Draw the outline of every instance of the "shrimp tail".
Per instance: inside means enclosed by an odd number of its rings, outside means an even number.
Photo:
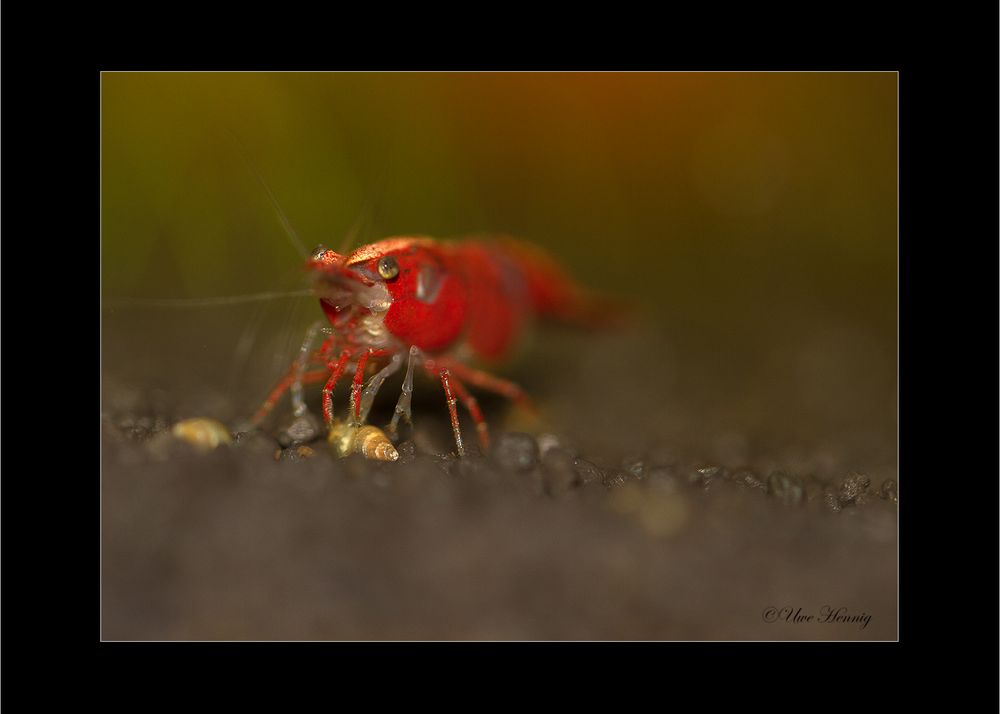
[[[545,251],[534,245],[511,239],[504,238],[498,241],[505,255],[516,264],[526,283],[531,309],[536,316],[558,323],[578,327],[594,329],[619,327],[625,323],[631,311],[624,302],[593,293],[580,285]]]

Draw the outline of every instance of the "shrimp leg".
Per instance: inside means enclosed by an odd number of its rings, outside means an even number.
[[[501,395],[517,403],[520,407],[533,414],[537,414],[537,408],[529,397],[517,384],[482,371],[468,367],[455,360],[447,358],[440,358],[437,363],[442,367],[447,368],[458,377],[472,385]]]
[[[323,323],[318,321],[309,326],[300,349],[300,354],[292,363],[287,374],[281,379],[255,413],[251,420],[251,424],[255,427],[271,412],[285,392],[291,388],[292,393],[293,411],[296,417],[305,413],[306,407],[302,394],[302,385],[317,381],[314,373],[310,373],[311,379],[306,379],[305,369],[307,364],[318,359],[328,347],[332,340],[332,336],[323,342],[318,352],[310,353],[311,346]]]
[[[419,349],[415,346],[410,346],[407,368],[402,387],[400,396],[397,402],[392,419],[388,427],[388,432],[391,437],[395,438],[397,435],[398,424],[400,417],[403,417],[408,424],[412,424],[411,417],[411,403],[413,388],[413,369],[415,361],[419,354]]]
[[[374,348],[370,348],[361,354],[356,366],[350,399],[350,409],[352,418],[355,425],[362,423],[361,418],[361,395],[364,379],[364,371],[368,360],[373,357],[379,357],[387,354],[386,350],[377,350]]]
[[[448,372],[449,385],[455,396],[463,405],[470,415],[476,425],[478,439],[484,453],[489,450],[489,442],[488,426],[479,407],[476,399],[470,394],[456,374],[441,364],[446,360],[437,360],[427,359],[424,366],[430,375],[440,375],[441,371]]]
[[[302,416],[308,411],[304,400],[302,387],[303,383],[302,377],[309,359],[312,345],[323,323],[318,321],[309,326],[300,349],[300,353],[294,364],[293,372],[294,378],[291,387],[291,399],[293,406],[293,413],[296,418]]]
[[[335,385],[344,371],[348,360],[351,356],[352,352],[346,348],[341,353],[337,363],[331,362],[327,364],[330,371],[330,375],[322,391],[322,405],[324,420],[328,428],[331,428],[333,424],[333,413],[332,396]]]
[[[251,423],[255,428],[273,408],[282,395],[291,387],[296,378],[294,371],[294,363],[286,376],[282,378],[262,405],[252,419]],[[303,385],[319,382],[327,378],[329,372],[328,368],[304,373],[299,377]]]
[[[446,396],[452,428],[459,458],[464,458],[465,453],[460,430],[456,406],[456,397],[454,396],[450,380],[449,370],[442,367],[438,373]]]
[[[392,357],[389,363],[373,376],[363,391],[360,398],[360,408],[359,423],[365,423],[377,393],[387,378],[395,373],[402,366],[402,353],[396,353]]]
[[[469,413],[476,426],[478,439],[481,447],[484,452],[489,450],[489,439],[488,426],[479,407],[475,397],[471,395],[455,374],[450,374],[450,379],[451,385],[458,399]]]

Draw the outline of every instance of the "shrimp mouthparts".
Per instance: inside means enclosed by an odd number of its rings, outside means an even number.
[[[375,312],[385,312],[391,304],[391,296],[384,284],[367,275],[368,270],[347,268],[343,264],[341,255],[338,260],[311,261],[308,267],[314,271],[314,292],[322,301],[338,310],[354,305],[359,305]]]

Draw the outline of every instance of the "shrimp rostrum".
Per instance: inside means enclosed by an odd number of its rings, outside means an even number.
[[[499,394],[533,412],[532,400],[514,383],[468,365],[473,361],[489,366],[505,359],[529,325],[539,317],[580,324],[599,322],[608,314],[604,306],[571,280],[548,255],[532,245],[507,239],[442,242],[423,237],[395,237],[364,246],[345,256],[319,245],[305,264],[326,319],[311,326],[297,359],[254,416],[253,422],[259,425],[286,391],[291,390],[295,414],[304,414],[303,385],[322,382],[322,414],[330,434],[365,425],[376,395],[387,379],[406,366],[401,392],[386,432],[395,439],[400,419],[410,423],[414,370],[421,370],[440,383],[446,399],[458,457],[465,456],[457,409],[459,402],[474,422],[481,449],[489,450],[488,426],[469,387]],[[347,419],[335,419],[333,389],[344,376],[353,374]],[[371,448],[366,457],[394,460],[396,450]],[[313,345],[321,333],[327,334],[316,350]]]

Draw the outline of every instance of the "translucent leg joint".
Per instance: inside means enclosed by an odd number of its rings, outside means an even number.
[[[293,407],[293,413],[296,418],[302,416],[308,411],[303,396],[303,377],[312,345],[323,324],[320,320],[310,325],[300,348],[300,352],[295,364],[293,381],[291,387],[291,399]]]
[[[419,349],[415,346],[410,346],[407,368],[402,387],[400,396],[397,402],[392,419],[388,427],[388,432],[392,437],[396,437],[400,418],[404,418],[407,424],[412,424],[411,413],[411,404],[413,388],[413,375],[414,365],[419,356]]]
[[[362,392],[360,399],[360,412],[359,423],[365,424],[377,393],[388,377],[393,375],[402,366],[402,355],[398,353],[391,358],[389,363],[373,376]]]

